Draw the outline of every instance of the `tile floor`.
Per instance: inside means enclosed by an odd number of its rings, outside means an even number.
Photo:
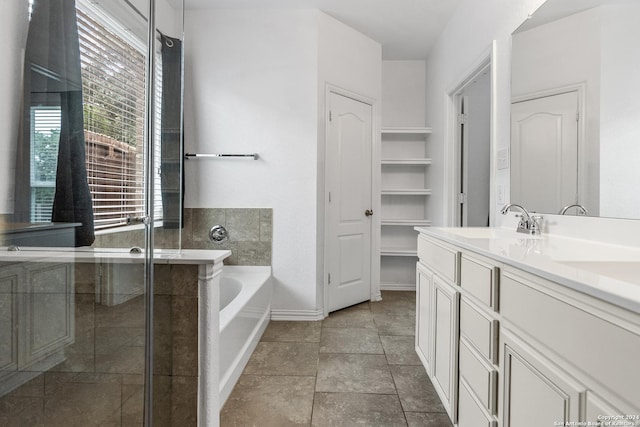
[[[367,302],[333,313],[321,322],[271,322],[221,413],[221,427],[349,426],[412,427],[418,426],[437,427],[451,427],[450,422],[414,350],[415,304],[415,292],[386,291],[381,302]]]

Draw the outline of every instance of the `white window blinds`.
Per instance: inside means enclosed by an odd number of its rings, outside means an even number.
[[[144,212],[144,187],[143,164],[145,97],[145,55],[109,28],[79,9],[77,13],[82,72],[87,170],[88,179],[93,201],[95,230],[126,224],[127,216],[142,216]]]

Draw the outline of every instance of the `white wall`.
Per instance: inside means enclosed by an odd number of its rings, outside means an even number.
[[[445,132],[445,99],[454,84],[460,81],[480,57],[490,48],[492,41],[496,40],[496,55],[494,59],[494,70],[497,80],[495,89],[496,114],[494,130],[498,148],[509,147],[510,126],[510,35],[533,11],[542,4],[544,0],[524,0],[514,1],[492,0],[479,1],[475,0],[462,0],[456,11],[432,49],[427,59],[426,80],[426,91],[427,101],[426,110],[427,126],[432,126],[433,130],[430,140],[434,164],[430,166],[434,193],[430,198],[428,214],[436,226],[446,223],[446,207],[449,201],[445,192],[445,177],[449,170],[452,159],[444,156],[448,147],[444,146]],[[497,171],[497,184],[504,185],[508,195],[508,170]],[[501,206],[493,206],[494,211],[498,211]]]
[[[598,215],[600,205],[599,196],[600,120],[600,22],[601,8],[594,8],[514,35],[512,53],[512,95],[517,96],[578,84],[585,83],[585,106],[581,119],[585,125],[582,145],[579,148],[581,159],[578,167],[580,176],[579,186],[580,194],[579,200],[592,215]]]
[[[3,42],[6,53],[4,59],[0,63],[0,97],[1,101],[0,106],[0,141],[0,214],[13,213],[14,197],[14,191],[15,158],[18,135],[19,115],[22,94],[21,85],[24,56],[28,26],[28,4],[27,0],[0,1],[0,38]]]
[[[602,40],[601,94],[600,157],[601,181],[600,191],[601,205],[600,215],[619,218],[640,218],[640,169],[637,164],[640,157],[640,128],[639,124],[640,110],[640,54],[640,27],[637,22],[640,11],[640,4],[630,4],[602,7]]]
[[[380,99],[380,45],[317,10],[200,10],[187,10],[185,27],[186,83],[185,106],[185,148],[187,152],[236,153],[259,152],[260,161],[233,160],[189,161],[186,166],[186,207],[273,207],[273,275],[276,282],[273,304],[273,312],[291,312],[322,313],[324,206],[324,96],[327,83],[376,99]]]
[[[425,70],[426,64],[424,60],[384,60],[382,64],[382,127],[425,127]]]
[[[380,131],[381,67],[382,48],[380,44],[329,16],[318,11],[318,82],[317,86],[318,100],[318,118],[317,208],[317,293],[318,309],[323,308],[323,297],[325,280],[324,265],[325,181],[325,138],[326,90],[328,85],[343,89],[368,99],[373,103],[374,125],[374,144],[373,163],[377,164]],[[371,280],[373,284],[372,292],[376,295],[379,281],[379,257],[374,257],[371,268],[372,272]],[[374,250],[379,244],[379,228],[375,219],[372,223],[373,230],[372,243]],[[379,188],[380,169],[373,168],[373,188]],[[379,212],[379,198],[373,197],[373,210]]]
[[[192,10],[185,13],[185,152],[216,153],[260,153],[260,161],[223,159],[190,161],[186,163],[186,207],[195,208],[220,207],[273,207],[273,274],[275,279],[274,306],[312,309],[316,307],[316,214],[317,134],[318,16],[313,11],[217,10]]]

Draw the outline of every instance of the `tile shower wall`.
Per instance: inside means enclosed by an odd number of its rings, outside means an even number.
[[[272,249],[272,234],[273,212],[270,208],[193,208],[185,210],[185,224],[182,237],[182,248],[187,249],[227,249],[232,251],[232,256],[225,260],[225,264],[234,265],[247,265],[266,266],[271,265]],[[229,240],[221,244],[215,244],[209,240],[209,231],[211,227],[218,224],[224,226],[228,232]]]
[[[97,300],[96,282],[99,275],[98,264],[78,262],[75,266],[74,283],[74,340],[65,348],[62,362],[0,398],[0,425],[49,426],[143,426],[145,317],[144,295],[137,295],[118,305],[104,305]],[[197,426],[198,327],[198,265],[155,265],[154,378],[154,426]],[[137,268],[136,264],[126,264],[122,268]]]
[[[184,227],[182,231],[182,249],[227,249],[232,251],[232,256],[225,260],[225,264],[232,265],[247,265],[266,266],[271,265],[272,257],[272,238],[273,210],[269,208],[186,208],[184,212]],[[144,246],[144,232],[139,230],[106,234],[97,236],[94,246],[102,248],[140,246]],[[177,241],[178,230],[158,228],[155,233],[154,239],[157,248],[174,248]],[[219,245],[212,242],[208,238],[209,231],[213,225],[222,225],[228,230],[229,240]]]

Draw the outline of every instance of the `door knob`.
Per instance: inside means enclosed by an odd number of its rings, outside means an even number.
[[[368,209],[366,210],[365,211],[365,215],[368,217],[373,215],[373,211]]]

